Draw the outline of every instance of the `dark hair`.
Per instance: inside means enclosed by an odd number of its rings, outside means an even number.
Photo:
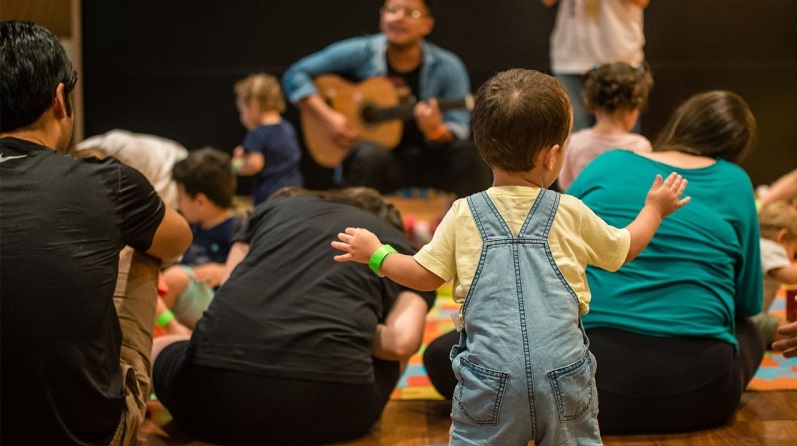
[[[737,164],[741,163],[753,149],[756,133],[756,121],[746,102],[737,94],[727,91],[710,91],[692,96],[677,108],[658,136],[654,145],[654,151],[674,150],[714,158],[721,158]]]
[[[426,7],[429,16],[434,16],[435,4],[436,2],[433,0],[422,0],[422,1]],[[383,4],[388,3],[386,2],[390,0],[387,0],[383,1]]]
[[[433,0],[422,0],[426,7],[428,12],[429,16],[434,16],[435,7],[435,3],[437,3]]]
[[[287,197],[302,196],[314,196],[329,201],[351,205],[375,215],[403,232],[405,231],[402,219],[398,210],[390,203],[377,191],[371,188],[365,187],[354,187],[321,191],[314,191],[294,186],[288,186],[280,189],[273,193],[268,200]]]
[[[0,117],[0,132],[7,132],[26,127],[37,121],[52,104],[56,88],[60,82],[64,84],[64,99],[67,115],[71,116],[72,111],[69,94],[74,88],[77,81],[77,74],[64,49],[54,34],[45,28],[31,22],[5,21],[0,24]]]
[[[645,69],[645,65],[639,70],[623,62],[618,62],[599,66],[589,71],[583,77],[583,87],[581,99],[587,109],[593,112],[597,109],[602,109],[611,113],[618,109],[627,109],[632,110],[636,108],[643,109],[647,102],[648,97],[653,85],[653,79],[649,69]]]
[[[537,71],[525,69],[511,69],[496,74],[481,87],[476,98],[472,121],[474,139],[480,154],[489,166],[507,171],[527,171],[533,168],[537,153],[544,148],[564,143],[570,133],[571,123],[571,104],[566,90],[557,80],[550,76]]]
[[[186,158],[176,163],[173,168],[172,175],[175,182],[182,185],[188,195],[195,198],[200,192],[205,194],[213,203],[222,208],[228,208],[232,207],[237,182],[232,169],[230,155],[212,147],[206,147],[198,149],[191,150]]]

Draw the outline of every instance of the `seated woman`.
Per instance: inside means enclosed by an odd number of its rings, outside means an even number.
[[[227,261],[228,279],[222,284],[191,337],[168,336],[156,339],[153,355],[153,379],[155,392],[181,429],[205,441],[229,444],[313,444],[337,442],[363,436],[379,418],[407,360],[420,347],[427,311],[434,301],[434,292],[421,293],[406,289],[354,263],[336,263],[330,242],[336,239],[339,228],[351,225],[373,228],[400,252],[414,253],[402,229],[400,214],[373,189],[357,188],[328,192],[310,192],[296,187],[280,190],[270,200],[257,207],[245,228],[237,236]]]
[[[692,197],[690,204],[666,218],[648,247],[634,260],[612,274],[593,267],[586,272],[592,296],[590,312],[582,318],[598,366],[596,375],[600,412],[598,417],[602,435],[685,432],[716,427],[730,422],[747,385],[764,356],[764,337],[749,317],[761,311],[762,281],[758,224],[751,180],[739,164],[752,149],[756,127],[754,118],[744,100],[731,92],[714,91],[694,96],[677,109],[655,143],[653,152],[638,154],[621,150],[607,152],[590,163],[568,189],[611,225],[622,227],[633,219],[645,202],[645,185],[649,177],[676,171],[690,181],[686,193]],[[441,369],[457,337],[448,333],[432,343],[424,357],[431,379],[444,395],[454,389]]]

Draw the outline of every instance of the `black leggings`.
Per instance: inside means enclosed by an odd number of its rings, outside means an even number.
[[[602,328],[587,330],[591,350],[597,361],[596,381],[599,395],[599,421],[602,434],[614,435],[688,432],[721,426],[730,422],[740,402],[742,395],[764,356],[764,338],[757,326],[747,318],[736,321],[736,337],[740,347],[738,353],[726,342],[704,338],[684,337],[651,337],[614,329]],[[459,339],[458,333],[452,332],[435,339],[428,347],[424,355],[424,363],[432,383],[441,394],[450,399],[456,383],[450,364],[449,352]]]
[[[169,345],[157,358],[153,371],[153,387],[158,398],[168,410],[181,430],[204,441],[225,444],[294,444],[311,445],[349,440],[363,436],[379,418],[399,377],[399,363],[374,359],[375,382],[367,384],[349,384],[269,377],[195,365],[186,357],[187,341]]]

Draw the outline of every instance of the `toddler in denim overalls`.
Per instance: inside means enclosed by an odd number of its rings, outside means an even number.
[[[658,175],[637,218],[624,229],[614,228],[599,218],[578,199],[547,190],[561,168],[571,125],[571,109],[566,91],[553,77],[531,70],[515,69],[499,73],[483,85],[476,100],[473,125],[477,146],[494,175],[494,187],[454,203],[429,243],[413,257],[394,253],[365,228],[347,228],[331,246],[345,252],[335,257],[339,261],[358,261],[397,282],[416,289],[433,289],[453,278],[455,298],[466,298],[457,319],[461,342],[451,351],[452,365],[458,382],[452,406],[451,445],[525,445],[532,439],[538,444],[601,444],[597,420],[598,404],[594,377],[596,365],[581,324],[580,314],[587,313],[590,295],[584,272],[588,263],[612,271],[633,258],[647,245],[664,217],[690,201],[681,197],[687,182],[674,172],[665,182]]]

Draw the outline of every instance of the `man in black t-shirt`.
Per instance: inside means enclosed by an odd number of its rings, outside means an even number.
[[[54,34],[30,22],[0,22],[0,260],[2,363],[0,427],[4,444],[135,444],[149,393],[149,359],[156,298],[157,259],[175,259],[192,241],[187,223],[177,213],[166,207],[141,173],[114,160],[79,160],[64,154],[71,137],[74,117],[70,95],[78,76]]]

